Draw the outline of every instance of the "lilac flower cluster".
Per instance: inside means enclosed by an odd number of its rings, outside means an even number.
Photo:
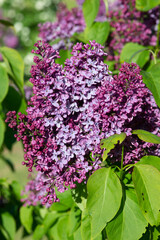
[[[72,45],[73,45],[71,41],[70,42],[70,37],[74,35],[74,33],[79,33],[83,31],[85,27],[85,22],[83,17],[82,10],[79,8],[73,8],[70,12],[63,3],[59,5],[59,10],[57,14],[57,21],[53,23],[49,22],[44,23],[39,25],[39,31],[40,31],[39,35],[44,41],[48,42],[58,40],[60,40],[56,43],[52,45],[55,50],[66,49],[66,48],[71,49]]]
[[[101,45],[93,41],[88,44],[77,43],[73,48],[72,57],[66,60],[64,68],[55,62],[55,58],[59,57],[58,53],[49,44],[41,42],[36,43],[37,50],[33,52],[39,55],[34,57],[35,64],[31,69],[32,78],[30,80],[33,84],[33,90],[34,96],[31,97],[27,111],[27,115],[20,114],[17,121],[15,112],[8,112],[6,121],[12,129],[17,130],[17,140],[22,139],[24,145],[25,157],[23,164],[27,166],[29,171],[34,167],[38,173],[37,178],[35,182],[30,182],[26,190],[31,190],[30,198],[27,203],[34,204],[38,199],[44,204],[50,204],[54,201],[58,201],[55,191],[55,187],[61,192],[65,191],[67,187],[76,188],[76,182],[80,183],[87,180],[88,175],[100,167],[101,159],[98,155],[102,154],[100,147],[100,143],[101,139],[106,138],[116,133],[126,132],[131,144],[128,148],[125,157],[125,164],[137,161],[139,157],[144,155],[144,149],[154,151],[154,144],[145,144],[131,136],[131,129],[144,129],[159,134],[160,120],[160,112],[156,105],[152,95],[142,82],[142,77],[140,74],[140,68],[135,64],[123,64],[118,76],[112,77],[107,65],[102,60],[106,56]],[[118,153],[113,152],[109,155],[113,161],[119,161],[119,157]],[[160,155],[159,151],[153,154]],[[89,157],[92,151],[92,158]]]
[[[102,85],[104,82],[108,82],[110,78],[107,65],[103,63],[103,57],[107,55],[103,51],[101,46],[93,41],[89,44],[85,45],[81,43],[77,43],[73,48],[71,59],[66,61],[64,70],[59,64],[55,64],[54,60],[58,57],[58,53],[49,45],[45,43],[38,43],[34,45],[38,48],[35,53],[41,55],[41,58],[35,56],[33,61],[37,64],[32,67],[31,72],[32,76],[31,81],[34,85],[33,90],[34,96],[32,97],[27,110],[28,116],[19,113],[18,127],[16,121],[15,112],[10,112],[6,121],[10,121],[9,126],[17,130],[17,140],[22,139],[24,146],[25,156],[25,160],[24,164],[32,171],[33,166],[42,174],[37,189],[43,188],[47,195],[42,197],[42,203],[57,201],[56,196],[54,191],[54,187],[58,187],[58,191],[63,192],[69,184],[71,188],[76,186],[75,183],[84,181],[88,172],[97,169],[99,162],[96,158],[94,162],[88,156],[95,146],[99,146],[100,142],[98,135],[101,131],[98,122],[94,122],[92,118],[88,118],[88,108],[90,104],[96,96],[97,87]]]
[[[144,13],[139,11],[135,8],[135,0],[119,0],[121,1],[116,1],[116,6],[115,10],[110,7],[109,8],[109,13],[110,23],[111,27],[115,30],[113,30],[110,35],[110,38],[107,43],[110,55],[109,54],[108,60],[117,60],[119,59],[119,55],[125,43],[132,42],[140,44],[145,46],[150,45],[155,46],[156,44],[157,39],[156,34],[156,28],[157,22],[159,18],[159,12],[158,8],[156,8]]]

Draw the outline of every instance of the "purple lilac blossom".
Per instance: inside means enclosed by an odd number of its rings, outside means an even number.
[[[116,60],[116,62],[119,58],[119,55],[125,43],[132,42],[140,44],[145,46],[150,45],[155,46],[156,44],[157,39],[156,34],[156,29],[157,21],[159,18],[159,11],[158,7],[155,8],[147,12],[143,12],[139,11],[135,8],[135,0],[118,0],[120,1],[115,1],[113,5],[109,5],[109,13],[110,24],[111,26],[114,30],[111,32],[110,37],[107,42],[107,45],[109,53],[108,60]],[[113,7],[116,6],[115,8]]]
[[[70,37],[74,35],[74,33],[78,33],[83,32],[83,31],[85,27],[85,22],[83,16],[82,10],[79,8],[74,8],[69,11],[65,5],[64,4],[60,4],[59,10],[57,14],[57,21],[53,23],[49,22],[44,23],[39,25],[39,31],[40,31],[39,35],[41,39],[47,42],[54,41],[58,39],[58,43],[54,43],[52,47],[56,50],[65,49],[71,49],[72,45],[73,45],[71,41],[70,42]]]
[[[141,141],[135,136],[131,136],[131,129],[142,129],[147,130],[159,135],[160,119],[160,112],[156,105],[153,97],[142,81],[142,77],[140,74],[140,68],[135,64],[124,63],[121,68],[118,76],[112,77],[107,65],[102,61],[107,54],[103,51],[103,47],[99,44],[93,41],[88,44],[77,43],[73,48],[72,57],[66,60],[64,68],[60,65],[55,63],[55,58],[59,57],[58,53],[48,44],[40,41],[35,44],[37,50],[33,52],[39,55],[34,57],[34,62],[37,64],[32,66],[31,71],[32,77],[30,80],[33,85],[33,95],[28,103],[27,115],[19,113],[18,121],[14,111],[8,113],[6,121],[10,127],[17,131],[16,138],[23,141],[25,155],[23,164],[27,166],[31,173],[33,168],[38,172],[37,177],[34,183],[30,182],[26,190],[31,191],[31,194],[28,200],[28,204],[34,203],[39,200],[43,204],[50,204],[54,201],[58,201],[55,192],[55,186],[59,192],[64,192],[68,186],[75,188],[77,183],[85,182],[90,174],[100,167],[102,150],[100,148],[100,143],[101,139],[106,138],[116,133],[126,132],[128,141],[126,139],[127,153],[125,151],[124,164],[136,162],[142,156],[147,152],[151,152],[155,155],[160,155],[159,148],[155,148],[155,144],[145,143]],[[120,152],[119,148],[116,152],[112,151],[109,156],[113,162],[120,162]],[[93,159],[89,158],[91,152]]]

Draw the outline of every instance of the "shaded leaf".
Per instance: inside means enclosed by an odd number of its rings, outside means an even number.
[[[2,24],[6,26],[13,26],[13,25],[10,21],[2,19],[0,19],[0,24]]]
[[[0,149],[2,145],[4,140],[5,126],[5,124],[2,118],[1,117],[0,115]]]
[[[101,142],[101,149],[105,148],[106,149],[103,154],[103,161],[106,160],[107,156],[108,158],[108,154],[113,148],[114,150],[114,148],[117,143],[121,144],[125,139],[126,138],[126,134],[124,133],[120,133],[122,134],[115,134],[111,136],[106,139],[102,139]]]
[[[76,188],[72,189],[71,192],[72,193],[72,197],[74,200],[76,204],[81,210],[82,211],[86,208],[87,196],[87,192],[86,183],[85,185],[82,181],[82,183],[78,184],[80,183],[76,183]]]

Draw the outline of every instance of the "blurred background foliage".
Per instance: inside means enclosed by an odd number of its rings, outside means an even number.
[[[46,1],[40,0],[0,0],[0,17],[10,21],[13,25],[12,30],[10,29],[13,35],[17,36],[17,40],[18,41],[14,40],[16,42],[14,46],[14,48],[15,46],[23,58],[24,59],[25,67],[25,75],[28,75],[32,61],[34,55],[30,53],[32,49],[35,42],[37,41],[38,37],[38,25],[39,23],[43,23],[47,21],[54,21],[56,16],[55,16],[57,8],[57,4],[61,1],[59,0],[44,0]],[[7,37],[11,38],[11,34]]]

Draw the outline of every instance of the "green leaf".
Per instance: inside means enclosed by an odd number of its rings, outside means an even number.
[[[143,81],[152,93],[156,102],[156,103],[160,108],[160,90],[159,92],[160,86],[160,63],[158,63],[154,65],[150,68],[149,72],[141,71],[143,77]]]
[[[4,228],[8,235],[10,240],[14,240],[16,229],[16,224],[14,219],[12,215],[8,212],[2,212],[0,215],[0,216],[2,223],[3,228]]]
[[[60,215],[59,213],[53,212],[48,212],[45,217],[43,223],[45,230],[46,231],[53,225],[56,220]]]
[[[85,31],[84,32],[84,36],[86,44],[89,40],[94,40],[100,44],[103,45],[106,41],[108,37],[110,29],[109,22],[105,21],[106,22],[98,22],[92,23],[94,24],[90,27],[86,27]]]
[[[0,24],[2,24],[8,27],[9,26],[13,26],[13,25],[10,21],[2,19],[0,19]]]
[[[68,216],[64,216],[66,217],[62,217],[58,222],[57,227],[57,232],[59,239],[56,240],[63,240],[61,239],[65,240],[68,240],[67,234],[68,228],[67,230],[68,226]]]
[[[6,95],[8,91],[9,85],[9,81],[8,76],[5,69],[1,66],[0,67],[0,102],[2,102]]]
[[[140,164],[139,165],[135,165],[134,170],[132,174],[133,181],[140,206],[143,213],[145,217],[150,224],[151,226],[156,225],[157,227],[160,223],[160,172],[154,167],[150,165],[146,165]]]
[[[85,2],[83,4],[83,12],[85,20],[87,26],[90,27],[94,21],[97,15],[99,10],[100,0],[85,0]]]
[[[95,238],[102,231],[108,221],[109,222],[115,216],[119,209],[121,203],[122,193],[122,187],[118,177],[117,176],[111,169],[112,168],[103,168],[94,172],[90,177],[87,184],[88,193],[87,206],[88,212],[91,216],[92,218],[91,223],[91,227],[92,237]]]
[[[60,58],[57,58],[55,62],[61,65],[61,63],[64,67],[64,63],[66,59],[70,59],[71,55],[72,57],[71,51],[73,50],[67,50],[61,49],[59,52]]]
[[[78,228],[80,224],[81,218],[81,213],[80,209],[76,206],[73,206],[71,209],[70,213],[69,214],[68,229],[69,236],[71,236]]]
[[[1,117],[0,115],[0,149],[2,145],[4,140],[5,126],[5,124],[2,118]]]
[[[141,11],[147,11],[153,8],[154,8],[160,4],[160,0],[136,0],[136,8]]]
[[[16,199],[20,201],[21,199],[21,197],[22,185],[16,181],[12,181],[11,185],[10,186],[12,192],[16,198]]]
[[[34,231],[33,235],[33,239],[36,240],[41,240],[42,238],[45,234],[45,229],[44,225],[37,225]]]
[[[82,240],[90,240],[91,238],[91,217],[88,213],[87,209],[86,209],[82,212],[81,221],[81,234]]]
[[[13,79],[18,88],[20,89],[21,93],[24,93],[23,87],[24,83],[24,64],[23,60],[18,52],[14,49],[6,47],[1,47],[0,50],[5,61],[7,61],[7,65],[9,65],[10,70],[12,73],[12,77],[15,79]]]
[[[116,216],[112,221],[108,223],[106,228],[107,234],[109,240],[135,240],[139,239],[146,230],[148,223],[144,217],[138,204],[137,198],[134,190],[130,189],[129,189],[127,190],[126,191],[126,195],[123,199],[123,203],[119,212]]]
[[[103,154],[103,161],[105,161],[108,156],[108,154],[113,148],[114,150],[115,145],[119,143],[120,144],[125,140],[126,136],[126,134],[124,133],[120,133],[122,134],[115,134],[111,136],[106,139],[102,139],[101,142],[101,149],[105,148],[106,149]]]
[[[79,227],[74,234],[74,240],[83,240],[81,236],[81,228]],[[89,240],[89,239],[88,238],[88,240]]]
[[[140,139],[146,142],[154,143],[155,144],[160,144],[160,137],[147,131],[143,130],[134,130],[133,129],[132,134],[136,134],[139,138]]]
[[[82,183],[78,184],[80,183],[76,183],[76,188],[72,189],[71,194],[72,192],[72,197],[74,200],[76,204],[81,210],[82,211],[84,211],[85,207],[86,209],[87,195],[87,191],[86,184]]]
[[[6,111],[10,111],[15,110],[16,112],[20,112],[20,111],[25,114],[26,106],[25,100],[22,98],[18,91],[17,91],[11,86],[10,86],[6,97],[5,98],[2,104],[3,106],[6,110]]]
[[[66,190],[65,192],[61,193],[56,190],[57,197],[60,199],[60,202],[57,202],[53,203],[50,209],[53,211],[53,210],[58,211],[64,211],[72,207],[74,203],[72,198],[71,191],[70,189]]]
[[[160,158],[156,156],[148,155],[150,156],[145,156],[140,159],[141,160],[137,162],[136,165],[140,164],[144,164],[151,165],[156,168],[160,171]]]
[[[23,226],[24,226],[28,233],[31,233],[33,220],[33,216],[32,215],[33,211],[33,207],[31,206],[22,206],[20,209],[20,219]]]
[[[122,63],[126,62],[130,63],[133,62],[137,64],[142,68],[146,63],[149,60],[149,56],[150,54],[147,48],[136,43],[128,43],[126,44],[125,44],[121,52],[120,57],[120,62]]]
[[[74,0],[64,0],[61,2],[65,2],[63,3],[68,7],[66,8],[71,9],[77,7],[77,2]]]

